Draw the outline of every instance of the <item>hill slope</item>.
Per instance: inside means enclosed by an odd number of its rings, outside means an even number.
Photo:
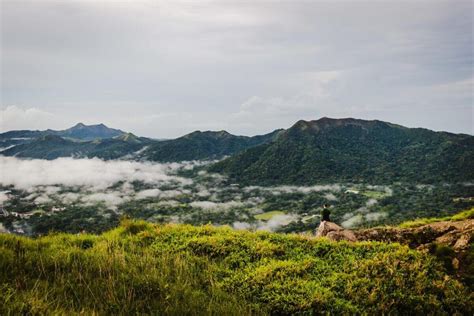
[[[52,130],[50,129],[42,131],[37,130],[35,131],[27,130],[7,131],[9,132],[0,133],[0,141],[4,141],[14,139],[30,140],[48,135],[52,135],[78,140],[86,140],[103,139],[116,137],[125,133],[120,130],[107,127],[103,124],[91,125],[86,125],[79,123],[72,127],[64,130]]]
[[[102,124],[87,126],[80,123],[69,129],[61,131],[48,130],[44,131],[12,131],[0,134],[0,146],[2,155],[27,158],[54,159],[60,157],[97,157],[107,159],[116,159],[143,149],[140,153],[129,157],[130,158],[153,161],[168,162],[222,158],[255,146],[263,144],[273,140],[280,130],[268,134],[251,137],[232,135],[225,131],[209,131],[203,132],[197,131],[175,139],[160,141],[136,136],[130,133],[126,133],[120,130],[111,129]]]
[[[300,121],[290,128],[279,134],[275,141],[248,150],[214,165],[210,170],[228,174],[232,180],[243,183],[260,184],[304,184],[346,182],[390,183],[402,181],[426,183],[445,182],[470,181],[474,179],[474,136],[459,135],[416,128],[408,128],[380,121],[369,121],[353,119],[337,119],[323,118],[316,121]]]
[[[125,221],[119,228],[99,236],[57,234],[36,239],[0,234],[0,314],[77,314],[201,314],[228,315],[308,313],[315,314],[473,314],[472,293],[461,283],[446,273],[441,264],[433,257],[401,245],[372,242],[354,243],[336,242],[308,237],[260,232],[256,233],[207,226],[197,227],[177,225],[158,226],[140,222]]]
[[[225,156],[234,154],[249,148],[266,143],[273,140],[281,130],[277,130],[271,133],[263,135],[250,137],[233,135],[225,131],[220,131],[216,132],[212,131],[196,131],[176,139],[157,142],[142,153],[142,156],[148,160],[169,162],[170,161],[183,161],[221,158]]]
[[[49,159],[55,159],[61,157],[75,157],[79,158],[86,157],[90,158],[95,157],[106,159],[116,159],[133,153],[141,149],[152,140],[144,138],[139,138],[131,134],[124,134],[115,138],[101,139],[90,141],[74,141],[54,135],[48,135],[40,137],[28,143],[19,145],[2,151],[1,155],[26,158]]]

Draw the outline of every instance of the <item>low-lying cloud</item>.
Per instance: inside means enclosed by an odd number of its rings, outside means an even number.
[[[147,183],[168,183],[191,184],[192,180],[169,174],[183,165],[177,164],[163,164],[142,162],[122,161],[104,161],[96,158],[86,159],[61,158],[53,160],[25,159],[20,159],[13,157],[0,157],[0,184],[7,186],[12,185],[20,189],[28,189],[35,186],[45,185],[86,186],[101,189],[107,188],[120,181],[132,182],[133,181],[141,181]]]

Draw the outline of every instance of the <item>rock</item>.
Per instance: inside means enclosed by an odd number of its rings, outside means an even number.
[[[455,243],[453,247],[455,251],[464,250],[468,249],[470,246],[471,240],[473,236],[472,232],[461,235],[459,238]]]
[[[357,241],[357,239],[352,231],[348,230],[343,230],[341,231],[332,231],[327,234],[326,237],[332,240],[338,241],[343,240],[351,241],[353,242]]]
[[[362,229],[354,231],[357,239],[361,241],[365,240],[370,241],[395,242],[408,245],[412,248],[423,249],[427,247],[432,243],[441,244],[453,247],[454,251],[464,251],[469,248],[473,239],[474,231],[474,220],[471,219],[457,222],[446,221],[427,224],[419,227],[409,228],[387,227],[383,227],[366,229]]]
[[[459,269],[459,265],[460,263],[458,259],[457,258],[453,258],[452,260],[452,264],[453,268],[457,270]]]
[[[322,221],[318,228],[316,232],[316,237],[327,237],[328,239],[338,241],[342,240],[353,241],[351,242],[357,241],[357,239],[353,232],[350,230],[345,229],[336,224],[332,222],[326,221]]]

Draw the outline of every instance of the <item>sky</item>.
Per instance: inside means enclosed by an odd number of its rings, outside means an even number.
[[[19,129],[65,129],[79,122],[87,124],[101,123],[143,136],[161,138],[177,137],[195,130],[223,130],[242,135],[264,134],[278,128],[287,128],[300,119],[311,120],[323,117],[377,119],[412,127],[423,127],[435,130],[474,134],[473,1],[205,1],[44,1],[0,0],[1,36],[0,131]]]

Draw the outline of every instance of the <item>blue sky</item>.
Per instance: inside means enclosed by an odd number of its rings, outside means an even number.
[[[467,1],[230,1],[19,1],[1,1],[1,77],[0,130],[25,129],[67,128],[80,121],[88,124],[101,123],[145,136],[166,138],[179,136],[194,130],[227,130],[235,134],[252,135],[290,126],[299,119],[316,119],[323,116],[378,119],[409,126],[473,134],[473,2]]]

